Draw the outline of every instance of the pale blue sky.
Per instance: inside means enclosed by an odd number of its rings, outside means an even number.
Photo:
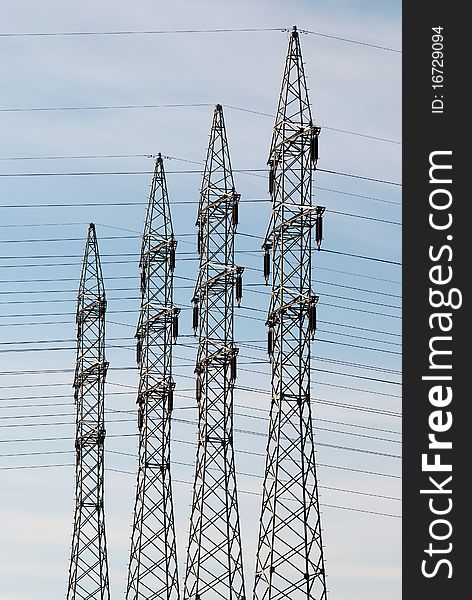
[[[400,379],[400,266],[322,252],[314,255],[314,288],[320,296],[318,340],[314,344],[313,396],[322,400],[315,405],[317,449],[329,591],[335,600],[396,600],[400,594],[400,519],[336,508],[344,507],[400,515],[400,501],[326,489],[339,488],[399,498],[400,494],[400,460],[400,443],[400,402]],[[74,302],[87,223],[96,222],[108,295],[108,409],[129,412],[108,413],[107,467],[134,473],[136,370],[113,370],[134,365],[133,337],[138,305],[138,250],[150,175],[0,177],[0,205],[70,204],[66,207],[0,209],[0,290],[0,309],[1,372],[74,368]],[[234,169],[265,168],[273,119],[228,107],[274,113],[289,36],[281,32],[244,33],[105,37],[0,37],[0,109],[12,108],[162,104],[223,103]],[[0,600],[48,600],[65,596],[72,529],[74,480],[73,467],[42,467],[71,463],[73,440],[32,441],[36,438],[71,438],[74,432],[71,372],[1,375],[0,428]],[[2,32],[87,31],[297,27],[393,48],[401,48],[400,2],[267,1],[136,1],[71,2],[19,0],[2,4]],[[211,120],[212,106],[147,109],[0,112],[0,174],[93,171],[151,171],[153,162],[147,158],[23,160],[27,157],[161,153],[180,159],[203,162]],[[301,40],[315,121],[322,126],[319,167],[397,182],[401,180],[401,145],[335,131],[340,129],[401,141],[401,54],[305,34]],[[401,258],[400,187],[321,173],[315,174],[316,202],[327,207],[324,248],[399,262]],[[189,307],[195,273],[195,219],[200,175],[169,173],[168,182],[179,252],[176,275],[192,280],[176,279],[176,303]],[[124,597],[135,475],[106,471],[106,504],[112,597]],[[175,351],[177,388],[173,452],[175,480],[190,481],[193,475],[195,425],[193,393],[194,338],[182,337]],[[260,239],[239,236],[238,261],[246,267],[244,301],[236,324],[239,341],[265,340],[264,315],[268,289],[247,285],[262,282]],[[263,453],[269,396],[237,390],[236,426],[262,435],[236,434],[236,446]],[[251,590],[260,497],[240,493],[247,586]],[[241,356],[262,359],[263,365],[239,368],[239,385],[269,390],[268,368],[264,351],[241,346]],[[181,577],[186,547],[190,486],[184,483],[174,483]],[[241,204],[239,232],[263,236],[270,212],[270,203]],[[260,491],[262,470],[264,461],[238,454],[239,487],[243,491]],[[267,198],[267,178],[237,172],[236,183],[243,200]],[[165,162],[167,172],[199,167],[173,158]],[[74,206],[85,203],[143,202],[141,206]],[[182,311],[182,336],[191,334],[189,311]],[[381,221],[342,215],[338,212],[367,216]],[[394,475],[370,475],[344,468]],[[41,467],[5,470],[9,467]]]

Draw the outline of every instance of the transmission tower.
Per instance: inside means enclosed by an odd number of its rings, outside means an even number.
[[[198,411],[198,444],[191,516],[184,598],[188,600],[241,600],[245,597],[233,444],[233,389],[236,376],[236,363],[238,351],[234,344],[233,327],[234,302],[240,302],[242,294],[242,268],[234,265],[234,237],[238,221],[238,205],[240,197],[235,191],[222,108],[217,104],[214,113],[200,197],[197,223],[200,263],[194,298],[193,327],[199,338],[196,366],[196,391]]]
[[[254,589],[254,600],[326,600],[326,588],[310,400],[310,340],[315,334],[317,296],[313,295],[311,282],[312,230],[315,226],[315,237],[318,248],[322,238],[322,216],[324,208],[312,204],[312,174],[317,164],[319,128],[313,125],[307,91],[298,33],[295,27],[291,34],[269,158],[269,189],[273,203],[272,214],[265,241],[264,274],[268,283],[272,264],[272,293],[267,322],[268,330],[268,351],[271,362],[272,396]]]
[[[73,386],[76,409],[76,504],[67,596],[67,600],[110,600],[104,512],[104,448],[105,432],[104,409],[104,388],[108,364],[105,359],[105,322],[106,300],[94,224],[89,225],[77,302],[77,355],[75,375]]]
[[[126,596],[127,600],[179,600],[177,561],[170,466],[171,424],[174,384],[172,376],[172,348],[178,334],[178,309],[173,306],[173,277],[176,243],[173,232],[163,161],[159,153],[155,165],[142,241],[140,266],[141,272],[141,306],[136,336],[137,340],[137,361],[140,367],[140,376],[137,401],[138,406],[139,460],[130,558]]]

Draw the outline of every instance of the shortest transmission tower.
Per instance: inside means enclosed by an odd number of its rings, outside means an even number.
[[[94,223],[89,225],[77,302],[77,353],[75,377],[73,385],[76,408],[76,497],[74,527],[70,564],[67,600],[106,600],[110,598],[104,511],[104,447],[105,433],[104,410],[104,388],[108,364],[105,359],[105,321],[106,301]]]

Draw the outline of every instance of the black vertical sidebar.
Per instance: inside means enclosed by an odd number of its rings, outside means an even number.
[[[469,346],[472,333],[468,298],[465,290],[472,245],[472,196],[467,181],[472,177],[471,150],[465,149],[465,141],[471,142],[472,132],[468,94],[471,81],[470,50],[471,26],[466,17],[464,3],[440,1],[416,2],[403,1],[403,360],[403,425],[404,445],[403,475],[404,481],[403,521],[403,600],[447,600],[471,595],[467,576],[472,573],[470,554],[472,491],[469,481],[472,434],[472,400],[466,375],[471,353]]]

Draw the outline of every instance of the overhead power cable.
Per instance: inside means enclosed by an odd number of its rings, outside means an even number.
[[[174,103],[172,104],[142,104],[108,105],[70,106],[20,107],[0,107],[0,112],[11,113],[36,112],[55,112],[121,110],[134,110],[168,108],[214,107],[213,103]],[[151,158],[153,153],[139,154],[132,154],[84,155],[33,157],[29,156],[23,157],[16,156],[8,157],[0,157],[0,161],[5,160],[56,160],[65,158],[69,159],[120,158]],[[378,141],[400,145],[400,141],[378,136],[345,129],[337,128],[321,124],[322,129]],[[273,114],[256,110],[224,104],[226,108],[246,113],[275,118]]]
[[[37,399],[39,400],[68,399],[68,402],[54,402],[6,405],[0,406],[0,410],[35,408],[49,408],[66,407],[73,408],[72,399],[72,394],[60,395],[22,396],[18,396],[1,398],[0,401],[31,400]],[[363,425],[356,423],[316,417],[316,422],[328,423],[365,430],[397,435],[401,435],[401,431]],[[252,406],[235,403],[234,407],[254,412],[267,413],[266,409]],[[22,415],[15,415],[1,416],[0,419],[21,418],[37,418],[49,416],[44,414],[30,414]],[[136,389],[122,392],[107,392],[107,397],[124,396],[129,396],[134,397],[136,394]],[[267,421],[267,417],[236,412],[235,415],[242,417]],[[174,410],[197,410],[197,405],[193,406],[174,406]],[[127,414],[136,412],[129,410],[108,409],[110,413],[122,412]],[[186,399],[191,397],[181,394],[175,394],[175,397],[184,398]],[[70,416],[69,412],[63,415],[55,414],[50,416]],[[194,391],[190,389],[181,391]],[[312,403],[317,403],[315,398]]]
[[[354,286],[317,279],[316,284],[328,285],[368,293],[396,298],[402,298],[401,294],[392,294],[388,292]],[[76,278],[59,278],[35,278],[16,280],[8,280],[0,281],[0,285],[23,283],[53,283],[76,282]],[[55,290],[48,289],[46,290],[1,290],[1,294],[55,293],[60,292],[68,293],[75,292],[75,289]],[[106,281],[125,280],[130,280],[137,281],[137,276],[133,275],[123,276],[114,276],[106,277]],[[248,283],[244,287],[266,287],[264,283]],[[191,278],[183,276],[174,276],[175,279],[186,281],[191,281]],[[107,288],[111,291],[117,291],[117,288]],[[131,288],[126,288],[126,291],[131,291]]]
[[[63,177],[86,176],[105,176],[128,175],[142,175],[151,176],[150,170],[136,170],[134,171],[80,171],[58,172],[34,172],[0,173],[0,178],[13,178],[44,177]],[[372,177],[333,170],[318,168],[317,171],[339,176],[379,183],[388,185],[401,187],[402,183]],[[167,174],[203,174],[203,170],[199,169],[186,169],[188,170],[167,171]],[[233,171],[240,174],[261,173],[266,173],[266,169],[234,169]]]
[[[345,435],[355,437],[359,437],[370,440],[392,443],[397,444],[401,444],[401,440],[394,440],[387,438],[354,432],[342,431],[314,425],[314,429],[318,431],[323,431],[340,435]],[[13,428],[65,426],[73,424],[73,421],[46,421],[37,423],[4,423],[0,424],[0,428],[4,429]],[[41,414],[33,415],[31,414],[0,417],[1,420],[26,419],[35,419],[55,417],[71,417],[72,415],[68,413],[56,413],[52,414]],[[378,454],[377,451],[373,451],[366,449],[359,449],[323,443],[320,443],[320,445],[339,449],[369,453]],[[127,419],[111,419],[106,422],[113,424],[120,423],[135,423],[135,418]],[[236,428],[235,431],[248,435],[263,436],[263,433],[250,430],[245,430]],[[196,421],[192,421],[178,418],[174,418],[174,422],[184,424],[197,425]],[[134,411],[116,410],[106,410],[107,414],[125,413],[128,414]],[[378,455],[394,458],[399,458],[399,456],[386,453],[381,453]],[[266,422],[268,421],[265,417],[251,417]],[[246,416],[239,413],[234,413],[240,416]]]
[[[116,206],[144,206],[146,202],[138,201],[125,201],[123,202],[93,202],[65,203],[43,203],[13,204],[1,204],[0,208],[32,208],[85,207]],[[392,201],[382,198],[349,192],[348,191],[314,185],[313,188],[320,190],[356,198],[360,198],[397,206],[402,206],[401,202]],[[265,198],[242,198],[239,202],[248,203],[263,202],[263,204],[270,201]],[[178,204],[196,204],[196,201],[173,201],[171,205]],[[63,157],[66,158],[73,158],[71,157]]]
[[[71,462],[70,464],[59,464],[37,465],[22,465],[11,467],[0,467],[1,471],[13,470],[34,469],[48,468],[69,467],[73,466]],[[393,514],[373,511],[350,507],[332,505],[324,503],[324,506],[332,508],[336,508],[350,511],[397,518],[401,518],[401,516]],[[134,472],[111,468],[106,468],[107,471],[125,474],[134,475]],[[173,482],[176,483],[188,485],[192,485],[191,482],[181,480],[173,479]],[[259,496],[259,493],[250,491],[240,490],[240,493]]]
[[[284,27],[274,28],[258,27],[260,28],[251,27],[249,28],[226,28],[192,29],[145,30],[98,31],[53,32],[6,32],[0,33],[0,38],[39,37],[84,37],[107,36],[152,36],[193,34],[250,33],[275,32],[289,32],[290,28]],[[300,29],[299,33],[321,37],[343,42],[353,44],[400,54],[403,51],[387,46],[354,39],[342,36],[310,30]]]
[[[319,463],[319,466],[330,468],[343,470],[376,476],[397,479],[401,479],[401,475],[355,468],[341,465],[336,465],[324,463]],[[29,437],[27,438],[6,440],[4,439],[0,440],[0,443],[40,442],[48,441],[71,441],[73,438],[67,436],[63,437],[55,436],[56,437],[40,438]],[[262,453],[254,451],[248,450],[237,449],[237,453],[244,455],[261,457],[265,456]],[[137,433],[123,433],[119,434],[111,434],[107,435],[107,438],[116,439],[114,438],[136,437]],[[195,443],[191,441],[178,439],[173,439],[173,443],[195,446]]]

